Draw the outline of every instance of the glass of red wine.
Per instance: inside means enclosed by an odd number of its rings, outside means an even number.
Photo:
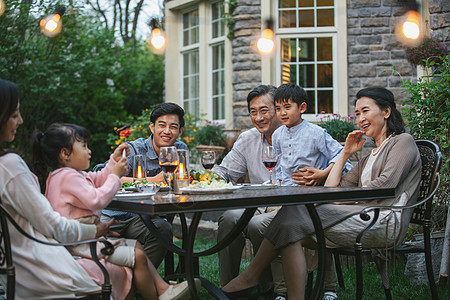
[[[172,146],[170,147],[162,147],[160,148],[159,157],[159,163],[161,167],[162,168],[168,183],[169,187],[169,191],[168,195],[163,197],[164,198],[172,198],[171,187],[171,180],[172,176],[178,167],[179,161],[178,155],[176,147]]]
[[[262,159],[263,163],[265,167],[269,170],[270,176],[270,184],[273,184],[272,175],[272,171],[275,166],[277,162],[277,157],[274,150],[273,146],[266,146],[263,148]]]
[[[202,151],[201,154],[201,162],[203,166],[206,170],[211,170],[213,167],[215,163],[216,158],[215,151]]]

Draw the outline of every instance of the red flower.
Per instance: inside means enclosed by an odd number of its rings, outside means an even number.
[[[120,132],[120,136],[126,138],[132,135],[132,130],[128,130],[129,129],[125,130],[121,130]]]

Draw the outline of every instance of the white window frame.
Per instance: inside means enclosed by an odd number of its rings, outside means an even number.
[[[333,47],[332,51],[333,71],[333,113],[337,113],[344,115],[348,115],[347,54],[347,34],[346,1],[334,0],[334,26],[312,27],[288,28],[279,28],[278,15],[279,17],[278,1],[262,0],[262,18],[267,18],[268,14],[274,19],[275,33],[277,45],[280,45],[281,38],[297,38],[320,37],[332,37]],[[274,57],[274,65],[272,74],[276,77],[272,79],[278,87],[281,83],[281,51],[277,47]],[[310,121],[318,121],[315,113],[309,112],[303,115],[303,118]],[[270,64],[266,62],[263,66],[263,75],[269,68]],[[270,6],[273,13],[270,13]],[[332,8],[328,6],[322,8]],[[315,75],[317,79],[317,71]],[[314,13],[317,13],[314,8]]]
[[[199,79],[198,80],[198,93],[197,98],[191,98],[185,99],[184,96],[185,92],[184,87],[184,81],[185,77],[184,72],[184,59],[185,55],[195,51],[199,52],[198,53],[198,57],[200,57],[200,44],[201,38],[200,31],[201,23],[200,8],[197,6],[193,6],[188,9],[181,11],[179,17],[181,26],[180,27],[180,39],[179,43],[180,47],[180,52],[179,52],[181,64],[180,70],[181,88],[181,96],[182,106],[185,107],[185,102],[189,103],[188,108],[191,102],[198,101],[198,111],[193,112],[186,109],[187,112],[192,113],[196,115],[200,115],[200,108],[201,104],[200,101],[201,95],[200,97],[201,84],[200,75],[201,71],[200,66],[200,59],[198,62],[198,73],[191,73],[187,76],[191,77],[197,75]],[[198,41],[195,43],[184,46],[184,15],[192,12],[197,10],[199,16],[198,31]]]
[[[221,124],[225,124],[227,106],[226,108],[226,99],[225,76],[226,71],[225,64],[226,64],[225,55],[226,47],[225,49],[226,29],[224,25],[223,35],[219,37],[213,38],[212,35],[212,28],[213,22],[207,24],[208,50],[208,62],[207,67],[209,76],[208,77],[207,85],[208,93],[208,115],[210,119]],[[221,43],[224,48],[223,67],[222,69],[217,69],[223,72],[223,77],[224,85],[222,88],[224,94],[213,95],[212,83],[213,75],[213,47],[220,45]],[[214,107],[213,102],[214,96],[223,96],[224,105],[223,118],[219,119],[213,119],[214,113]],[[225,1],[213,1],[208,3],[207,7],[208,11],[208,17],[211,21],[213,17],[213,11],[212,8],[214,3],[223,2],[224,8],[225,10]],[[219,110],[220,113],[220,107]]]

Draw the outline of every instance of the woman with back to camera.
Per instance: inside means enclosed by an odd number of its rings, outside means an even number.
[[[12,82],[0,79],[0,193],[1,203],[22,229],[32,236],[44,241],[53,242],[74,242],[103,236],[109,233],[109,228],[114,220],[105,223],[91,224],[83,224],[78,221],[65,218],[53,210],[48,201],[41,193],[37,178],[30,170],[22,158],[16,153],[3,149],[3,143],[14,141],[17,129],[23,122],[19,109],[19,94],[18,87]],[[33,241],[20,234],[13,226],[9,226],[13,260],[16,272],[15,295],[18,299],[79,298],[80,296],[100,292],[100,286],[96,283],[103,280],[98,274],[88,273],[84,268],[93,269],[94,261],[87,259],[75,260],[65,247],[57,247],[44,245]],[[105,264],[113,282],[113,291],[112,295],[114,299],[132,299],[134,292],[132,285],[132,273],[130,268],[109,264]],[[189,292],[185,283],[180,291],[173,288],[167,289],[171,295],[165,295],[159,299],[184,299],[189,297]]]
[[[412,204],[417,200],[421,175],[421,160],[415,141],[409,134],[405,133],[404,124],[400,113],[396,108],[393,93],[383,87],[368,87],[357,92],[355,104],[356,120],[361,130],[356,130],[348,135],[345,145],[324,186],[354,186],[395,188],[395,198],[369,201],[361,203],[341,202],[321,205],[316,208],[323,225],[327,247],[353,247],[357,235],[370,221],[360,220],[359,213],[367,206],[407,205]],[[244,271],[223,288],[230,298],[241,296],[253,297],[258,294],[257,286],[260,273],[279,253],[282,257],[284,274],[290,300],[303,299],[305,290],[304,283],[306,279],[306,266],[303,247],[315,248],[314,229],[305,205],[283,207],[266,230],[265,238],[254,259]],[[403,227],[408,226],[412,209],[392,213],[382,211],[375,226],[364,236],[362,243],[370,248],[371,242],[378,245],[380,241],[386,241],[388,247],[404,239],[399,233]],[[360,149],[366,140],[361,138],[363,134],[373,139],[377,147],[369,155],[364,157],[351,171],[340,177],[346,160]]]

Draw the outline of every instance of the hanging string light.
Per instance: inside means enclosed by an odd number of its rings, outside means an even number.
[[[62,16],[65,12],[65,8],[63,7],[58,7],[55,14],[52,14],[47,16],[40,21],[40,26],[41,32],[45,35],[49,37],[53,37],[57,35],[61,32],[62,28]]]
[[[275,47],[273,28],[273,21],[270,19],[266,21],[266,29],[263,30],[260,37],[257,42],[257,49],[263,54],[271,54]]]
[[[0,0],[0,16],[3,15],[4,11],[5,13],[6,6],[3,0]]]
[[[410,10],[405,13],[397,24],[395,30],[398,40],[403,44],[409,47],[414,47],[422,41],[423,35],[423,24],[421,16],[418,11],[418,5],[416,1],[411,1],[410,6]]]
[[[152,19],[150,23],[150,25],[152,29],[152,31],[148,38],[147,37],[146,43],[152,51],[156,54],[160,54],[164,53],[166,46],[166,38],[164,33],[159,27],[158,23],[156,19]]]

